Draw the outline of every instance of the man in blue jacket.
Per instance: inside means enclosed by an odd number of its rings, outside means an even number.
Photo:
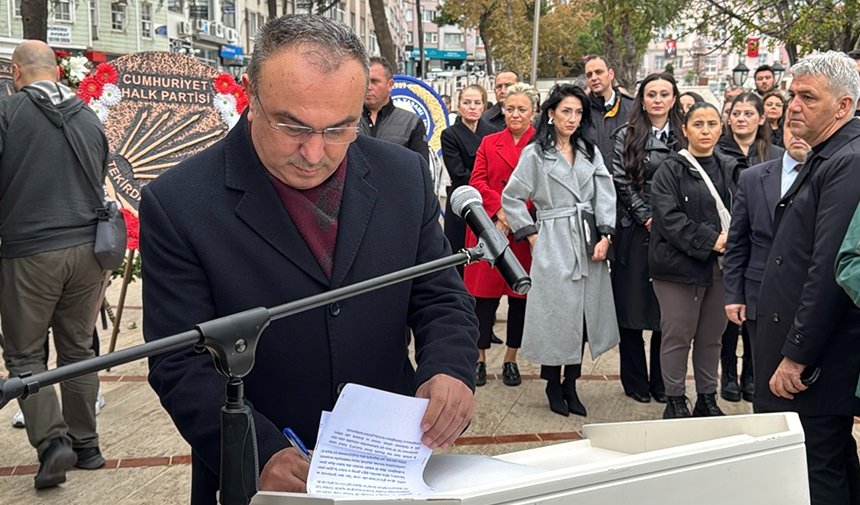
[[[269,21],[258,33],[254,57],[242,82],[249,96],[249,109],[224,140],[169,171],[144,188],[140,209],[145,340],[152,341],[186,330],[201,322],[258,306],[271,307],[447,256],[451,252],[438,221],[439,208],[424,159],[409,149],[357,134],[368,78],[368,57],[360,41],[346,25],[320,16],[287,16]],[[422,425],[425,446],[448,447],[464,429],[473,414],[477,329],[472,300],[453,268],[271,322],[259,340],[254,370],[244,379],[246,397],[255,417],[262,490],[304,491],[309,466],[281,433],[288,426],[310,447],[314,445],[321,411],[331,410],[344,383],[355,383],[430,400]],[[211,358],[189,348],[151,359],[149,381],[192,450],[192,504],[213,504],[218,483],[220,443],[219,411],[223,403],[225,378],[217,374]],[[414,331],[416,370],[410,361],[404,331],[408,325]]]

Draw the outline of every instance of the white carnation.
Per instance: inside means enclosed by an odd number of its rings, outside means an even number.
[[[228,125],[228,129],[232,129],[238,121],[240,116],[239,115],[234,108],[232,111],[220,111],[221,115],[222,121]]]
[[[100,99],[103,104],[108,107],[113,106],[119,103],[122,100],[121,91],[117,85],[113,84],[107,83],[103,85],[103,90]]]
[[[236,111],[236,101],[235,97],[231,94],[217,94],[215,100],[214,104],[217,110],[221,113],[223,118],[225,113],[233,112],[234,114]]]
[[[103,123],[107,120],[109,113],[108,107],[104,104],[102,100],[94,99],[89,104],[89,106],[97,116],[102,123]]]

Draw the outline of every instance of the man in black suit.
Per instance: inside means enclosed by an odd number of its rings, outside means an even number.
[[[368,80],[368,57],[362,44],[346,25],[320,16],[286,16],[269,21],[258,33],[255,54],[242,83],[249,95],[249,108],[225,139],[166,173],[144,188],[140,211],[145,340],[155,341],[205,321],[255,307],[268,307],[303,298],[443,257],[451,253],[438,222],[439,208],[424,158],[405,148],[356,133]],[[257,435],[261,490],[304,491],[309,466],[281,433],[288,426],[312,448],[322,410],[331,410],[344,383],[353,383],[430,399],[421,427],[425,446],[449,447],[473,416],[477,328],[473,302],[453,268],[271,322],[259,342],[254,370],[245,378],[245,396],[253,411]],[[210,357],[187,348],[151,359],[149,380],[179,430],[192,447],[192,504],[214,504],[218,481],[220,444],[219,412],[223,401],[225,379],[217,374]],[[413,369],[404,336],[407,326],[414,329],[417,369]]]
[[[732,221],[728,236],[723,265],[726,311],[728,319],[737,325],[745,324],[751,341],[755,342],[756,324],[756,308],[762,279],[773,239],[773,217],[779,199],[792,187],[811,147],[801,138],[793,136],[786,123],[784,130],[786,150],[782,157],[759,164],[741,172],[732,207]]]
[[[482,114],[481,120],[492,126],[495,131],[502,131],[506,126],[504,115],[504,101],[508,88],[519,82],[519,74],[512,70],[503,70],[496,75],[493,89],[496,99],[496,103]]]
[[[793,411],[798,413],[805,432],[811,503],[815,505],[848,505],[860,502],[860,464],[852,431],[855,415],[860,414],[860,399],[855,394],[860,368],[860,310],[835,281],[835,259],[860,197],[860,122],[852,119],[860,91],[854,62],[844,54],[833,51],[807,57],[793,65],[786,120],[792,134],[805,140],[812,148],[795,184],[778,202],[774,217],[775,232],[773,245],[766,265],[756,311],[757,328],[754,343],[754,366],[757,377],[754,407],[757,412]]]

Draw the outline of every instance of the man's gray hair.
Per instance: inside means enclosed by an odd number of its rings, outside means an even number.
[[[319,15],[286,15],[281,17],[272,19],[260,28],[256,36],[252,59],[248,66],[247,72],[250,84],[256,88],[264,64],[268,58],[284,50],[298,48],[305,59],[323,73],[330,73],[338,69],[346,60],[353,59],[362,64],[367,79],[369,75],[369,65],[367,52],[357,35],[345,24]]]
[[[855,61],[844,53],[835,51],[828,51],[825,53],[808,56],[800,60],[791,67],[790,72],[793,77],[805,75],[822,76],[828,79],[828,86],[837,99],[847,95],[852,97],[855,108],[860,98],[860,80],[858,80]]]

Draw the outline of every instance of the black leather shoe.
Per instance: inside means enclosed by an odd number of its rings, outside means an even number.
[[[666,393],[661,391],[659,392],[652,392],[651,395],[654,399],[657,402],[663,404],[667,403],[667,398],[665,394]]]
[[[753,364],[751,358],[744,357],[742,361],[742,369],[740,381],[740,389],[743,400],[749,402],[753,402],[755,390],[754,381]]]
[[[94,448],[73,449],[77,456],[77,460],[76,467],[88,470],[94,470],[100,468],[105,465],[106,462],[98,447],[92,447]]]
[[[486,362],[477,362],[475,367],[476,373],[476,386],[484,386],[487,381],[486,366]]]
[[[684,396],[679,396],[675,397],[671,396],[667,396],[667,403],[663,415],[663,419],[688,418],[692,416],[687,404],[689,400]]]
[[[562,384],[562,388],[564,395],[564,399],[568,406],[570,413],[584,417],[588,415],[585,407],[578,397],[576,389],[576,381],[571,379],[565,379]]]
[[[722,370],[721,381],[720,396],[725,400],[731,402],[739,402],[741,399],[741,391],[738,384],[737,369],[737,359],[733,357],[729,359],[721,359]]]
[[[561,384],[558,382],[549,382],[548,380],[545,390],[549,402],[550,408],[553,412],[566,417],[569,415],[569,409],[567,403],[565,402],[564,395]]]
[[[77,457],[71,446],[71,442],[66,437],[56,437],[50,441],[49,446],[43,453],[40,459],[40,466],[34,480],[34,485],[36,489],[43,489],[56,486],[66,481],[66,471],[70,470],[77,462]]]
[[[721,410],[717,404],[715,392],[714,394],[699,394],[692,414],[696,417],[724,416],[725,414]]]
[[[503,383],[507,386],[516,386],[520,385],[522,381],[520,373],[516,362],[504,362],[503,365]]]
[[[648,394],[644,394],[636,392],[632,393],[630,393],[626,395],[630,397],[640,403],[650,403],[651,398]]]
[[[496,336],[494,332],[491,335],[491,343],[494,344],[502,344],[504,343],[500,338]]]

